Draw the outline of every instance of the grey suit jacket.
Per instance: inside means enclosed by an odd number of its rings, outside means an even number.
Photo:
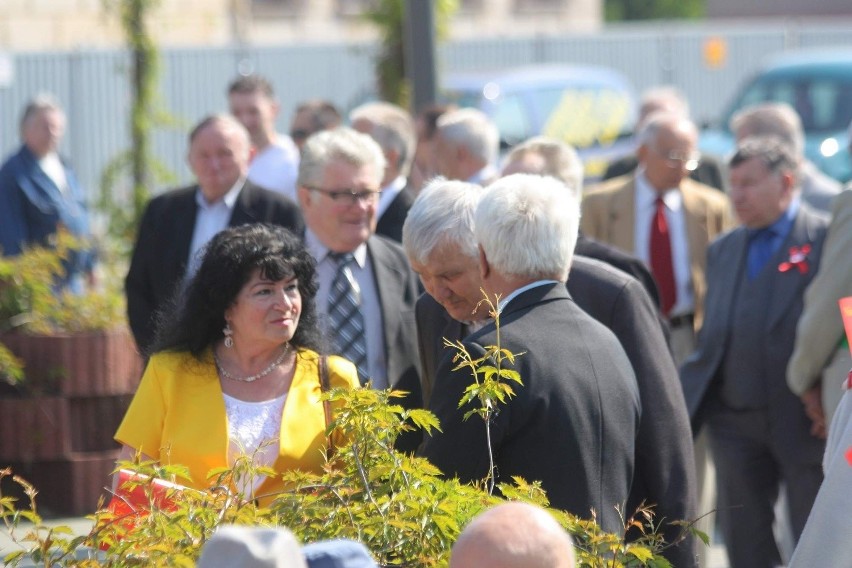
[[[807,259],[808,269],[804,274],[795,269],[784,272],[774,269],[771,288],[765,292],[770,295],[771,309],[760,323],[763,330],[762,350],[753,356],[764,358],[768,377],[774,377],[784,385],[777,396],[767,396],[773,431],[772,436],[788,449],[787,458],[792,461],[819,461],[818,447],[809,433],[809,421],[798,398],[785,387],[785,372],[793,347],[797,322],[802,311],[804,290],[817,273],[827,222],[802,203],[792,229],[782,247],[782,251],[808,244],[812,247]],[[744,270],[748,246],[747,229],[740,227],[720,237],[708,250],[708,293],[705,305],[707,316],[699,336],[696,350],[680,368],[681,380],[694,431],[698,429],[706,413],[711,412],[718,401],[715,390],[722,378],[721,373],[733,316],[732,309],[740,271]]]
[[[636,279],[597,260],[575,256],[567,284],[568,292],[580,308],[614,333],[626,353],[635,373],[643,412],[636,440],[634,476],[626,511],[631,512],[642,502],[656,505],[657,521],[693,520],[697,515],[694,458],[689,421],[676,369],[668,350],[654,304]],[[417,301],[418,344],[423,371],[424,393],[430,389],[438,365],[447,351],[443,345],[443,339],[462,340],[462,324],[455,320],[427,293]],[[695,566],[694,542],[690,540],[666,551],[665,557],[676,567]],[[664,526],[664,534],[670,543],[681,530],[676,526]]]
[[[640,415],[639,391],[629,361],[612,333],[577,307],[562,284],[550,284],[531,289],[514,298],[501,312],[501,347],[520,355],[514,368],[520,373],[524,385],[514,385],[515,396],[502,405],[493,420],[491,432],[498,482],[510,481],[512,476],[541,481],[553,506],[588,518],[593,507],[604,530],[623,531],[615,506],[625,504],[633,475],[635,441]],[[448,476],[457,476],[464,482],[483,479],[488,469],[485,425],[480,418],[461,419],[470,406],[458,408],[464,389],[473,381],[468,370],[454,371],[450,353],[445,354],[438,368],[429,408],[439,418],[443,432],[427,436],[420,452]],[[483,346],[496,344],[496,328],[492,322],[463,341],[474,358],[484,353]]]

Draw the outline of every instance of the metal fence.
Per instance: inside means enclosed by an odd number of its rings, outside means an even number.
[[[717,116],[740,83],[769,55],[787,49],[802,47],[852,46],[852,21],[817,24],[786,22],[760,25],[712,24],[690,25],[661,22],[639,25],[612,26],[597,34],[449,42],[438,50],[439,72],[491,69],[534,63],[583,63],[611,66],[628,75],[638,91],[657,84],[674,84],[688,95],[695,118],[700,121]],[[184,183],[192,178],[185,162],[187,128],[207,113],[226,110],[226,86],[239,71],[255,71],[271,78],[283,105],[278,127],[285,132],[295,103],[320,96],[346,109],[375,90],[372,62],[375,44],[303,44],[294,46],[167,49],[162,52],[160,89],[161,105],[179,121],[176,126],[157,131],[154,142],[156,156]],[[126,52],[119,50],[86,51],[47,53],[12,53],[14,79],[7,87],[0,87],[0,154],[6,156],[18,146],[18,117],[27,99],[39,92],[52,92],[67,110],[69,126],[61,151],[70,158],[90,196],[94,200],[104,166],[129,147],[130,61]],[[705,55],[706,42],[716,39],[725,47],[724,64],[709,67]]]

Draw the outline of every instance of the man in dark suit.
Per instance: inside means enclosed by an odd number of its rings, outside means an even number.
[[[381,148],[387,161],[381,184],[381,194],[377,208],[376,234],[385,236],[399,243],[402,237],[402,227],[409,209],[416,196],[407,182],[414,158],[416,143],[413,121],[407,111],[395,105],[384,102],[374,102],[359,106],[350,113],[350,121],[354,129],[370,136]]]
[[[689,423],[676,371],[659,326],[655,307],[637,280],[596,260],[575,255],[567,283],[568,292],[579,307],[615,333],[635,371],[641,400],[644,410],[637,435],[634,477],[626,510],[631,513],[639,503],[656,504],[657,520],[695,519],[696,513],[694,489],[695,479]],[[404,230],[404,244],[411,263],[420,276],[427,291],[417,302],[416,313],[425,401],[427,405],[439,363],[449,350],[444,346],[444,338],[454,341],[464,339],[470,331],[484,325],[489,315],[482,310],[473,311],[482,294],[472,222],[472,217],[483,190],[477,186],[460,182],[434,181],[426,187],[412,209]],[[675,566],[694,566],[694,542],[685,542],[665,554]],[[669,542],[677,536],[679,527],[664,525],[664,535]]]
[[[409,392],[402,402],[408,408],[419,408],[422,404],[419,373],[417,361],[414,306],[417,296],[417,281],[400,246],[385,237],[374,235],[379,189],[385,166],[384,156],[380,147],[368,136],[343,127],[337,129],[319,132],[308,138],[303,147],[298,180],[298,195],[307,228],[305,235],[306,245],[316,260],[319,285],[317,308],[334,350],[356,363],[362,383],[370,380],[374,388],[391,388]],[[419,443],[420,433],[414,432],[403,436],[398,445],[401,449],[414,450]]]
[[[636,437],[640,414],[638,389],[630,363],[614,335],[580,309],[564,289],[578,229],[579,207],[557,179],[517,174],[498,181],[487,190],[476,209],[475,225],[483,287],[490,298],[500,297],[500,347],[520,355],[513,364],[524,385],[512,384],[515,395],[499,406],[490,423],[490,436],[496,469],[496,482],[508,481],[514,476],[541,481],[552,505],[588,519],[593,508],[603,529],[616,532],[624,529],[615,507],[626,502],[632,480]],[[450,352],[439,363],[428,408],[439,418],[442,430],[427,437],[420,452],[446,474],[467,481],[483,479],[490,472],[485,423],[476,415],[465,421],[462,415],[476,407],[472,402],[458,408],[465,389],[474,381],[468,369],[455,370]],[[485,354],[485,346],[498,344],[496,324],[489,322],[463,340],[465,348],[475,359]],[[455,311],[451,298],[445,302]],[[436,276],[451,279],[452,273]]]
[[[143,215],[125,284],[129,321],[140,352],[147,355],[155,337],[157,311],[166,307],[197,268],[203,246],[217,233],[227,227],[256,222],[269,222],[283,226],[300,235],[303,229],[302,218],[295,203],[284,196],[246,182],[249,160],[250,144],[247,130],[230,115],[213,115],[202,120],[192,131],[189,137],[188,162],[197,179],[197,184],[165,193],[152,199]]]
[[[797,322],[802,311],[804,290],[817,272],[827,221],[810,211],[798,196],[796,151],[777,137],[755,137],[742,140],[730,162],[732,201],[742,226],[716,240],[708,249],[706,317],[696,349],[681,368],[681,380],[695,431],[706,421],[717,469],[719,493],[719,516],[732,568],[777,566],[782,563],[772,531],[773,504],[783,481],[789,503],[790,521],[796,540],[801,533],[822,479],[820,463],[825,444],[810,433],[810,422],[798,397],[788,390],[784,372],[793,349]]]

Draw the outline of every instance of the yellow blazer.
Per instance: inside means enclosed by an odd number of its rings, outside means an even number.
[[[699,330],[703,317],[703,303],[706,292],[706,253],[708,245],[720,234],[735,226],[728,198],[720,191],[687,178],[680,185],[683,204],[690,260],[690,271],[695,301],[695,330]],[[635,224],[635,174],[615,178],[588,190],[583,199],[582,206],[581,229],[585,235],[617,247],[630,254],[635,254],[634,232]]]
[[[166,464],[179,464],[189,468],[192,481],[178,480],[183,484],[199,489],[208,487],[207,474],[213,468],[228,467],[228,449],[229,443],[225,403],[211,352],[207,351],[200,361],[187,353],[158,353],[150,359],[138,389],[115,436],[116,440]],[[318,372],[318,355],[313,351],[301,348],[297,353],[295,373],[285,403],[281,420],[279,456],[273,468],[279,472],[294,470],[321,472],[326,450],[325,418]],[[358,388],[359,384],[355,367],[350,361],[330,355],[328,362],[330,387]],[[279,478],[269,477],[255,493],[261,495],[280,492],[284,485]],[[343,440],[334,439],[336,446]]]

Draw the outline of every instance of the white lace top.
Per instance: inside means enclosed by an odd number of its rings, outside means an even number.
[[[273,466],[279,454],[279,447],[281,419],[286,398],[286,393],[272,400],[257,402],[248,402],[240,400],[223,393],[227,415],[229,442],[228,460],[232,465],[241,454],[254,455],[254,465],[259,466]],[[265,475],[249,480],[244,480],[238,488],[244,496],[249,497],[258,489],[265,479]]]

